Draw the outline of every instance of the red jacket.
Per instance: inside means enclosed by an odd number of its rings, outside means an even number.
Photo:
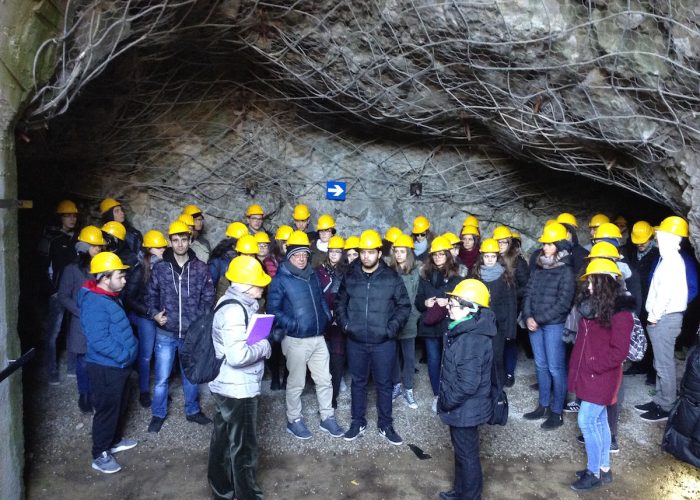
[[[618,391],[622,380],[622,365],[628,354],[631,334],[634,322],[632,313],[628,308],[628,302],[635,303],[628,297],[620,297],[616,306],[617,311],[612,317],[610,327],[606,328],[596,320],[580,318],[577,336],[570,360],[568,378],[568,390],[575,393],[581,400],[605,406],[616,403]]]

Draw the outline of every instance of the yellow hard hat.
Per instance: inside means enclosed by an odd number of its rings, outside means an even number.
[[[90,266],[90,274],[97,274],[111,271],[128,269],[129,265],[124,265],[119,257],[115,253],[109,252],[101,252],[91,259]]]
[[[384,239],[392,243],[393,244],[398,236],[402,234],[402,230],[397,227],[391,227],[385,232]]]
[[[258,244],[259,243],[271,243],[271,241],[269,235],[264,231],[260,231],[255,233],[254,237]]]
[[[150,230],[144,234],[143,243],[143,248],[161,248],[169,246],[166,239],[164,235],[160,231],[154,230]]]
[[[235,251],[240,254],[249,255],[257,255],[259,250],[258,243],[256,239],[253,235],[247,234],[238,239],[235,247]]]
[[[263,208],[259,205],[257,204],[253,204],[249,206],[248,207],[245,214],[247,216],[259,215],[264,216],[264,212]]]
[[[562,213],[557,216],[556,221],[562,224],[567,224],[572,226],[578,229],[578,225],[576,217],[573,214],[564,212],[566,213]]]
[[[114,221],[109,221],[102,226],[101,230],[111,235],[120,240],[125,240],[126,234],[126,230],[125,226],[121,223]]]
[[[334,228],[336,224],[332,216],[328,215],[329,214],[324,214],[319,217],[317,222],[316,229],[317,231],[330,229]]]
[[[610,222],[609,218],[606,215],[602,214],[595,214],[591,219],[589,223],[589,228],[599,227],[601,224]]]
[[[490,238],[482,241],[480,247],[480,253],[494,253],[499,254],[500,250],[497,239]]]
[[[287,246],[293,245],[302,246],[310,246],[310,241],[308,236],[305,232],[296,230],[292,232],[287,240]]]
[[[430,222],[426,217],[421,215],[416,217],[413,222],[412,233],[414,234],[418,234],[426,232],[430,227]]]
[[[294,207],[293,214],[293,219],[299,221],[303,221],[310,218],[310,212],[307,206],[303,204],[299,204]]]
[[[448,294],[476,304],[483,307],[489,307],[490,301],[490,294],[485,284],[478,280],[474,279],[465,279],[456,285],[453,291],[446,293]]]
[[[344,248],[345,243],[344,239],[340,236],[339,235],[335,235],[330,238],[328,245],[328,249],[338,249],[343,250]]]
[[[612,238],[616,239],[622,237],[619,227],[612,223],[603,223],[596,229],[593,239]]]
[[[580,279],[584,280],[593,274],[605,274],[613,276],[621,276],[621,272],[616,263],[611,260],[603,258],[597,258],[590,261],[586,268],[586,270]]]
[[[226,230],[225,235],[230,238],[238,239],[245,235],[249,235],[249,231],[246,225],[240,222],[233,222],[228,225]]]
[[[358,249],[360,241],[358,236],[352,236],[348,237],[346,241],[345,240],[344,250]]]
[[[76,205],[73,201],[69,200],[61,200],[58,204],[55,210],[56,214],[78,214],[78,209]]]
[[[544,227],[543,232],[538,241],[542,243],[554,243],[558,241],[562,241],[566,239],[567,234],[567,230],[562,224],[555,222],[549,224]]]
[[[359,238],[359,242],[358,249],[377,249],[382,247],[382,241],[380,235],[374,230],[369,229],[362,232]]]
[[[512,237],[514,239],[521,240],[521,234],[517,232],[513,231],[511,231]]]
[[[460,243],[460,239],[454,233],[450,232],[445,232],[445,233],[441,235],[443,237],[449,241],[451,245],[455,245]]]
[[[556,219],[547,219],[549,220],[545,221],[545,227],[553,223],[555,223],[557,222]]]
[[[442,236],[437,236],[432,240],[430,248],[429,253],[434,253],[449,250],[453,247],[449,240]]]
[[[493,232],[492,239],[496,240],[500,240],[510,238],[512,238],[512,233],[508,227],[504,226],[499,226],[495,228]]]
[[[655,231],[659,232],[659,231],[673,234],[677,236],[684,237],[688,237],[689,235],[688,222],[684,219],[680,217],[676,216],[671,216],[664,219],[659,226],[655,227]]]
[[[115,199],[111,198],[107,198],[103,200],[102,200],[99,205],[99,210],[101,214],[105,213],[109,210],[117,206],[122,205],[120,204],[122,203]]]
[[[183,208],[182,213],[185,214],[192,216],[199,214],[202,214],[202,210],[198,207],[196,205],[190,204],[188,205],[187,205]]]
[[[231,260],[226,271],[225,276],[230,282],[249,285],[260,287],[266,287],[271,281],[271,277],[265,273],[260,263],[257,258],[246,255],[239,255]]]
[[[478,236],[480,235],[480,232],[477,226],[471,225],[464,225],[461,231],[461,235],[463,236],[467,234]]]
[[[102,231],[97,227],[92,225],[88,225],[83,228],[80,232],[78,238],[79,241],[93,245],[106,245],[106,241],[104,239]]]
[[[464,220],[462,226],[473,226],[478,228],[479,226],[479,220],[473,215],[468,215]]]
[[[288,225],[281,225],[277,230],[275,236],[275,240],[287,241],[287,240],[293,231],[294,231],[292,227]]]
[[[179,220],[184,223],[188,226],[194,226],[194,220],[193,216],[188,214],[183,213],[178,216],[178,220]]]
[[[412,236],[408,235],[402,233],[396,238],[393,244],[393,247],[404,247],[414,249],[415,247]]]
[[[620,259],[620,255],[618,249],[612,244],[608,242],[603,241],[597,243],[593,245],[590,252],[586,258],[609,258]]]
[[[654,235],[654,230],[652,226],[646,221],[637,221],[633,226],[631,234],[631,239],[633,243],[637,245],[647,243]]]
[[[186,233],[190,235],[191,231],[187,224],[186,224],[180,220],[174,220],[170,225],[168,231],[168,235],[171,236],[177,234],[182,234]]]

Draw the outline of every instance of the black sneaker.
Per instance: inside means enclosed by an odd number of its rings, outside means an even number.
[[[153,416],[149,424],[147,431],[150,433],[157,433],[160,431],[163,424],[165,420],[165,418],[157,417],[158,416]]]
[[[640,418],[646,421],[654,422],[667,421],[669,414],[669,412],[665,411],[657,405],[655,408],[640,415]]]
[[[510,374],[508,374],[507,373],[505,382],[504,386],[509,388],[513,386],[515,382],[515,378],[514,375]]]
[[[270,390],[273,391],[277,391],[281,390],[281,385],[279,379],[274,379],[271,381]]]
[[[609,484],[613,482],[612,471],[610,468],[607,472],[600,470],[599,475],[600,473],[600,479],[602,484]],[[576,472],[576,476],[580,479],[589,471],[585,469]]]
[[[600,487],[602,483],[601,479],[597,477],[590,471],[586,470],[581,477],[571,485],[571,488],[576,491],[584,491],[589,490]]]
[[[531,389],[537,391],[539,390],[539,383],[535,382],[528,387]]]
[[[79,397],[78,404],[79,408],[82,413],[89,414],[93,412],[93,407],[90,401],[88,394],[80,394]]]
[[[644,404],[634,405],[635,410],[636,410],[643,413],[652,410],[656,407],[656,403],[652,401],[649,402]]]
[[[450,491],[439,492],[439,499],[442,500],[458,500],[462,498],[462,495],[454,490],[450,490]]]
[[[541,428],[545,430],[552,430],[557,428],[563,425],[563,416],[561,413],[557,413],[551,412],[546,420],[541,424]]]
[[[393,426],[389,425],[383,429],[379,429],[379,434],[386,438],[388,442],[394,445],[402,445],[403,443],[402,439],[396,432],[393,428]]]
[[[529,420],[536,420],[549,417],[550,412],[549,407],[544,407],[538,404],[538,407],[534,410],[532,412],[526,413],[523,416],[524,419]]]
[[[654,376],[647,376],[647,378],[645,380],[645,385],[650,386],[655,386],[656,384],[656,377]]]
[[[364,434],[366,427],[365,425],[360,425],[353,422],[351,426],[346,432],[343,437],[347,441],[353,441],[358,437]]]
[[[200,411],[200,412],[197,413],[192,415],[187,415],[186,418],[187,421],[194,422],[200,425],[207,425],[211,423],[213,421]]]
[[[139,396],[139,402],[140,404],[143,408],[147,408],[151,407],[151,400],[150,393],[148,392],[141,392]]]
[[[582,434],[577,437],[577,441],[582,444],[585,444],[585,439]]]
[[[623,375],[630,376],[644,374],[646,373],[646,370],[641,367],[640,366],[640,365],[636,363],[632,363],[630,367],[622,373],[625,374]]]
[[[619,453],[620,450],[617,442],[615,437],[611,438],[611,443],[609,451],[611,454],[615,454]]]

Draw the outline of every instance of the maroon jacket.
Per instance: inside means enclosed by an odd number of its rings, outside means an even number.
[[[575,344],[570,358],[568,378],[568,390],[575,393],[581,400],[605,406],[617,403],[617,395],[622,379],[622,365],[628,354],[631,334],[634,322],[631,310],[635,307],[632,297],[620,296],[616,302],[616,311],[612,318],[610,328],[603,327],[597,320],[581,318]]]

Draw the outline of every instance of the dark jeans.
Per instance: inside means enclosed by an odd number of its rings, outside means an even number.
[[[271,355],[267,363],[270,371],[272,383],[280,383],[287,380],[288,372],[286,369],[286,360],[283,354],[281,346],[281,342],[270,340],[271,348]],[[283,380],[280,379],[280,374],[283,369]]]
[[[396,341],[391,340],[380,344],[369,344],[357,342],[349,338],[347,342],[347,352],[348,366],[352,377],[351,394],[351,410],[352,424],[366,426],[367,388],[370,370],[375,384],[377,394],[376,401],[378,416],[378,427],[382,429],[392,424],[392,373],[396,356]]]
[[[119,368],[100,365],[87,362],[87,369],[91,386],[91,400],[95,412],[93,417],[92,434],[93,442],[92,455],[95,459],[105,451],[109,452],[110,448],[121,440],[124,426],[128,401],[128,379],[132,368]]]
[[[504,353],[504,370],[507,375],[514,375],[517,363],[518,351],[518,345],[516,339],[505,340]]]
[[[85,360],[85,354],[76,354],[76,364],[75,369],[78,392],[81,395],[90,393],[90,389],[89,378],[87,368],[87,363]]]
[[[439,387],[440,371],[442,352],[442,337],[424,337],[429,377],[433,394],[433,396],[437,396],[439,392]]]
[[[217,394],[212,394],[218,408],[213,421],[214,426],[210,445],[208,467],[208,480],[215,499],[231,500],[235,497],[241,500],[264,498],[256,479],[257,457],[257,437],[256,433],[258,398],[230,398]]]
[[[153,356],[156,337],[156,324],[154,320],[130,313],[129,318],[130,322],[135,325],[138,338],[138,355],[137,364],[139,376],[139,391],[142,393],[150,393],[150,372],[151,360]]]
[[[498,388],[503,388],[505,381],[504,352],[505,342],[505,336],[497,331],[496,336],[492,337],[493,361],[493,368],[492,373],[496,374]]]
[[[477,426],[469,427],[454,427],[450,426],[450,433],[455,455],[455,468],[454,491],[460,494],[460,499],[471,500],[479,500],[481,496],[483,481],[479,452],[479,435]]]
[[[330,353],[329,368],[332,380],[332,406],[335,410],[337,407],[337,400],[340,390],[341,379],[342,379],[344,373],[346,361],[346,356],[343,354],[336,354]]]
[[[48,370],[49,376],[58,375],[57,346],[56,348],[57,339],[60,333],[65,311],[64,307],[59,300],[57,294],[54,294],[49,297],[48,304],[48,310],[44,325],[45,331],[45,345],[48,361]]]
[[[398,345],[400,349],[400,356],[397,356],[394,366],[392,381],[394,385],[401,383],[403,380],[403,389],[413,389],[413,382],[415,370],[415,337],[398,339]],[[403,364],[403,369],[400,368],[401,360]]]

